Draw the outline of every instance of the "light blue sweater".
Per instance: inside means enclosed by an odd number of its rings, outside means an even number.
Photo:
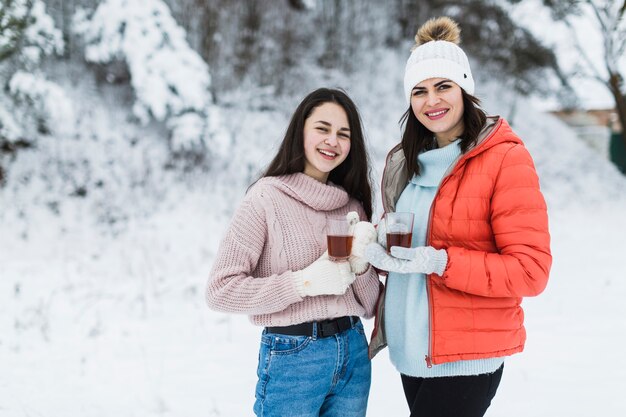
[[[389,273],[386,284],[385,315],[385,330],[391,361],[400,373],[416,377],[434,377],[484,374],[496,371],[504,363],[504,358],[495,358],[454,362],[437,365],[428,368],[425,359],[428,353],[429,313],[425,274],[407,274]],[[412,241],[412,247],[425,246],[430,208],[444,174],[450,166],[461,154],[458,140],[447,146],[422,153],[419,157],[421,175],[413,177],[403,191],[396,205],[396,212],[413,212],[415,216]]]

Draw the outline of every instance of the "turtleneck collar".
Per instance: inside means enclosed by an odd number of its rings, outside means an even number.
[[[338,209],[346,205],[349,201],[349,195],[344,189],[330,182],[325,184],[303,173],[295,173],[295,174],[273,177],[264,177],[257,182],[276,187],[293,198],[307,205],[316,210],[327,211]]]
[[[420,176],[414,176],[410,181],[415,184],[423,186],[438,186],[443,176],[452,163],[461,155],[460,140],[457,140],[442,148],[433,149],[422,153],[418,156],[418,162],[420,166]]]

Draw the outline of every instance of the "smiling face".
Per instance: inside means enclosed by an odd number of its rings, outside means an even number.
[[[439,78],[431,78],[421,82],[414,87],[411,93],[411,108],[418,121],[424,125],[427,129],[434,133],[440,148],[450,143],[461,135],[464,131],[464,125],[463,118],[464,108],[461,88],[455,83],[447,79]]]
[[[346,113],[340,105],[332,102],[327,102],[315,108],[305,121],[303,134],[304,138],[304,144],[305,162],[304,173],[322,182],[326,183],[330,172],[344,161],[348,156],[351,144],[350,139],[350,127]]]

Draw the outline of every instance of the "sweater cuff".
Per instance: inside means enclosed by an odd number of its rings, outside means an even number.
[[[305,283],[303,271],[299,270],[301,271],[292,271],[292,281],[299,296],[303,298],[305,297],[305,288],[304,283]]]
[[[358,276],[364,274],[368,271],[369,267],[369,263],[366,259],[354,255],[350,255],[349,261],[351,266],[352,273],[353,272]]]
[[[446,269],[448,261],[448,257],[447,253],[445,249],[440,249],[435,252],[434,261],[434,267],[433,272],[442,277]]]

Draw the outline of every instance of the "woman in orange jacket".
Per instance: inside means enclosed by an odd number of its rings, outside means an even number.
[[[388,345],[391,360],[400,373],[411,416],[483,416],[495,394],[503,371],[504,357],[523,351],[526,335],[523,323],[522,297],[539,295],[546,287],[551,261],[546,203],[540,191],[538,178],[531,157],[520,139],[503,118],[486,116],[474,95],[474,82],[467,57],[458,45],[460,32],[455,22],[445,17],[430,20],[420,28],[416,36],[417,44],[407,61],[404,79],[405,96],[410,106],[403,118],[405,125],[402,140],[388,155],[382,181],[383,205],[385,212],[413,212],[415,217],[412,248],[391,247],[389,256],[385,246],[385,231],[381,221],[378,242],[367,246],[366,257],[375,267],[389,272],[386,282],[386,291],[380,299],[376,323],[370,346],[370,357]]]

